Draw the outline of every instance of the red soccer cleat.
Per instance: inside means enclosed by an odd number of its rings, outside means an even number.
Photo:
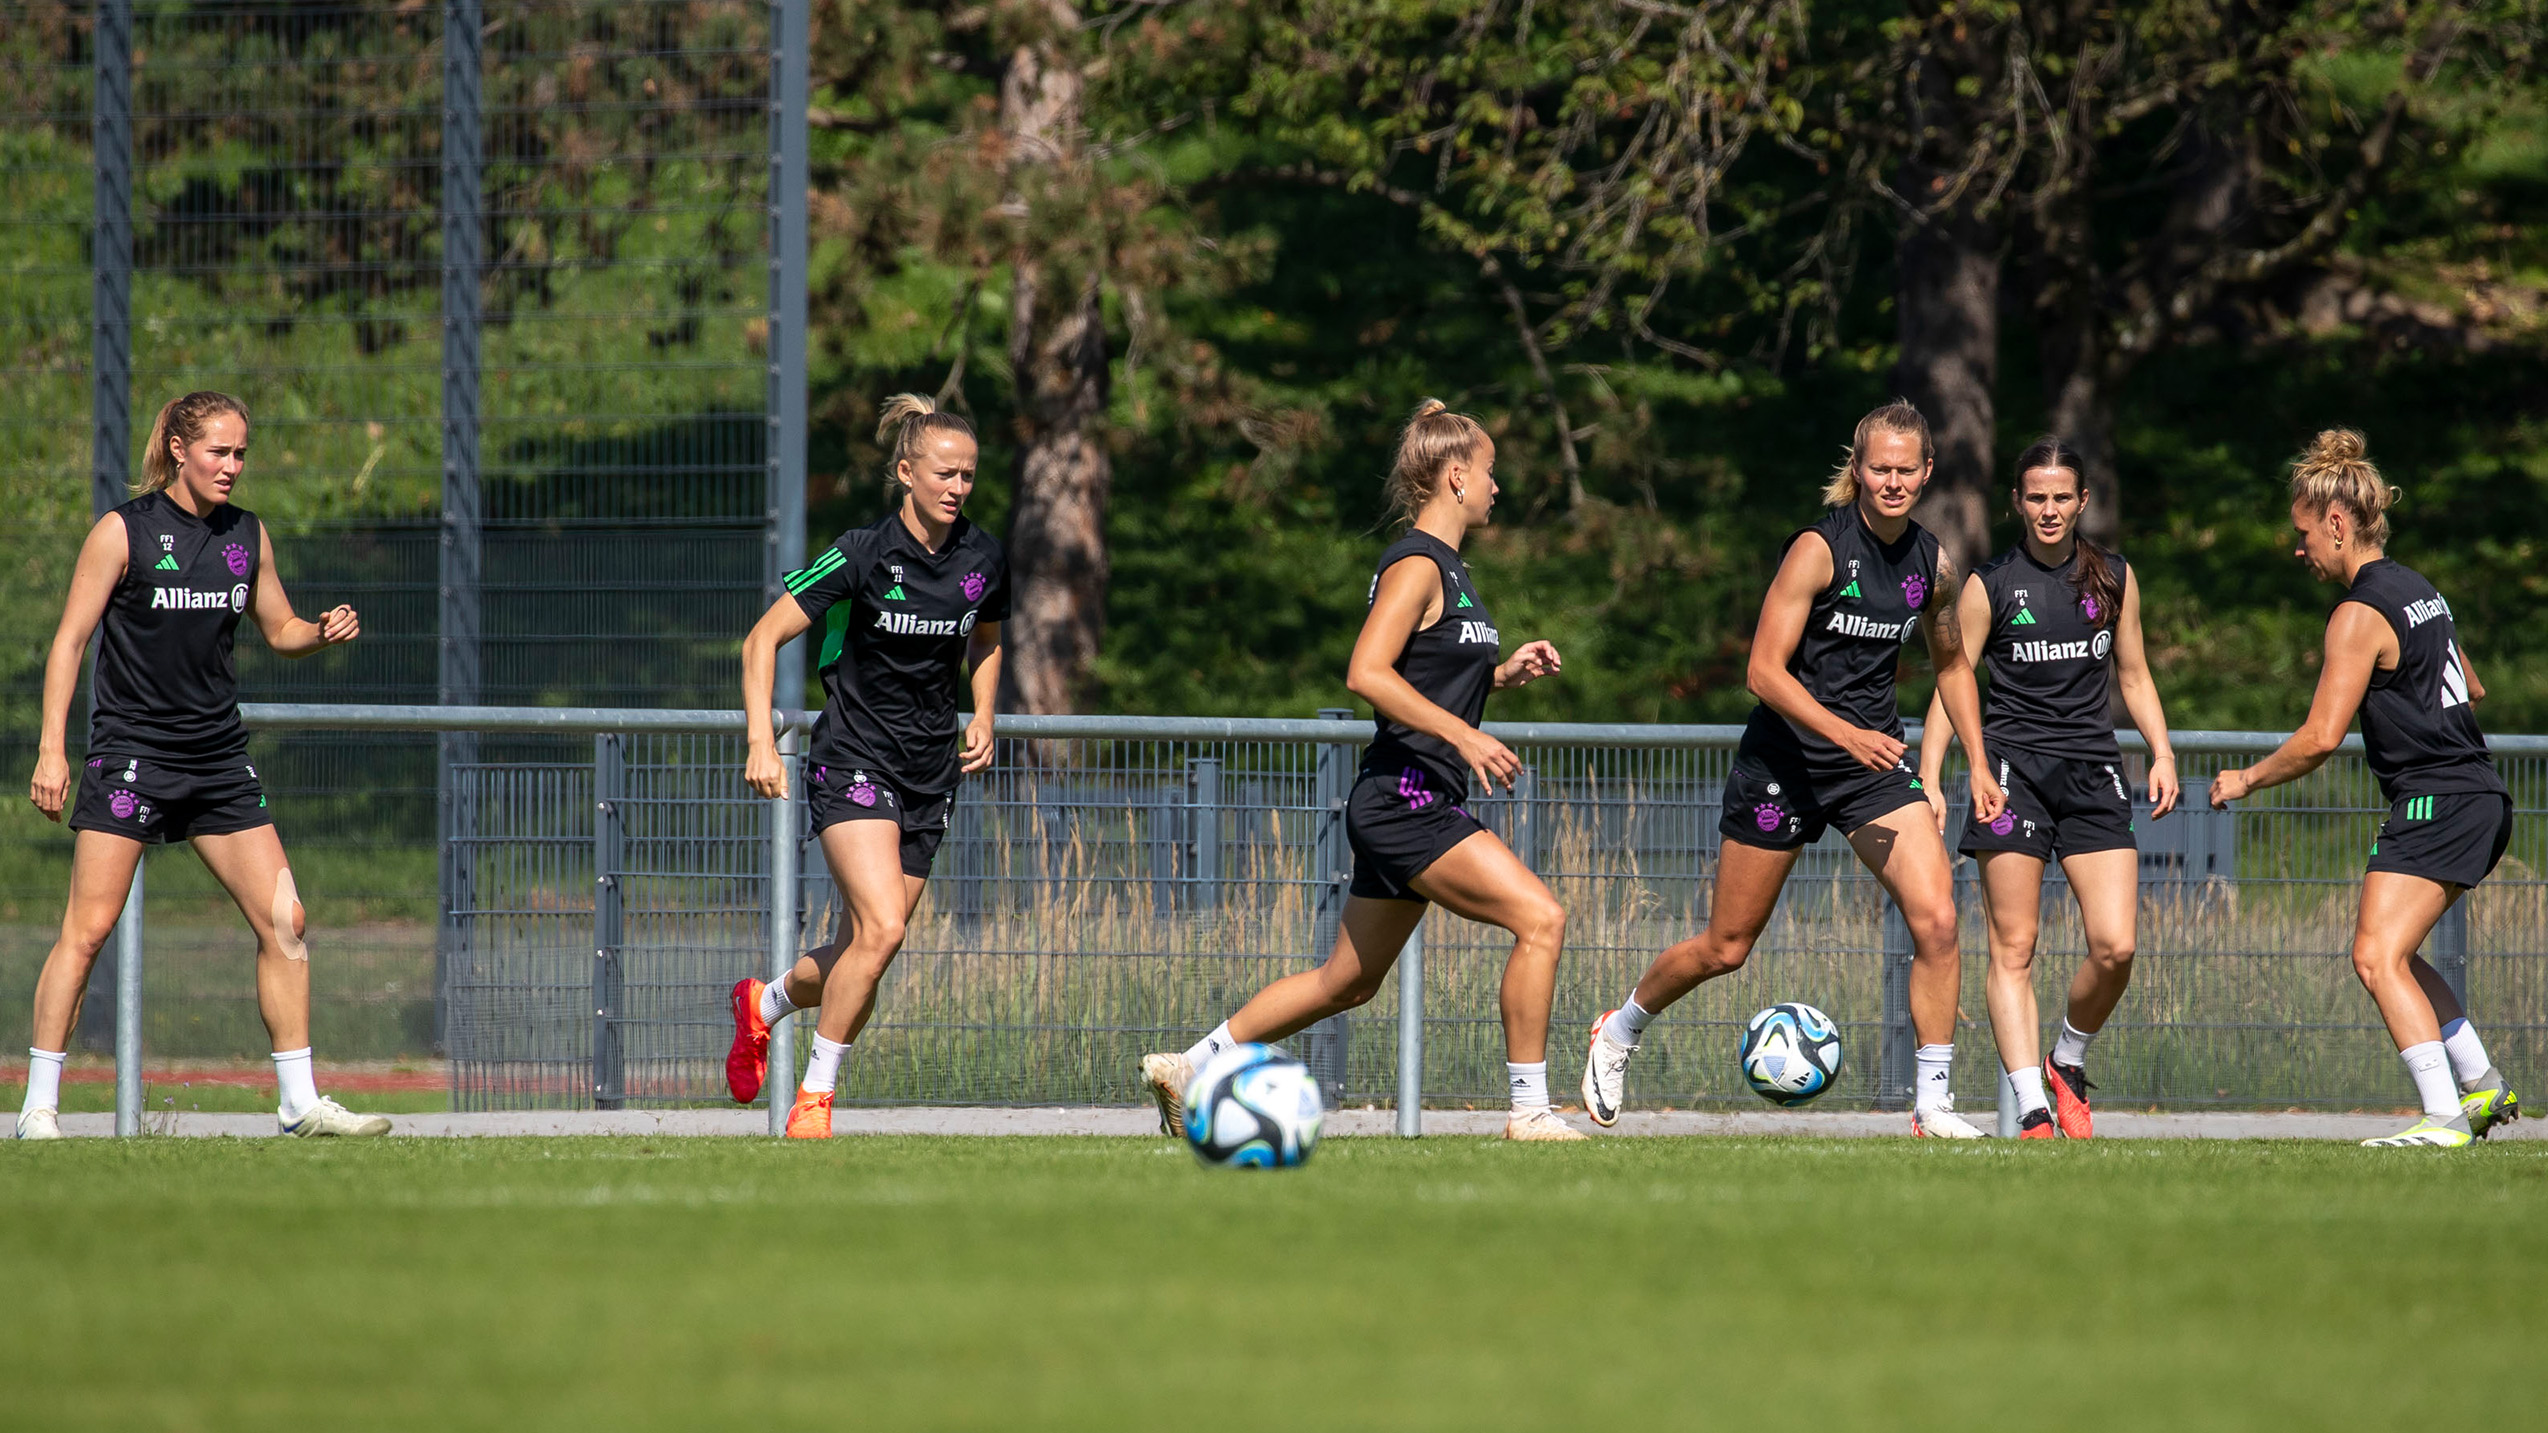
[[[2027,1112],[2020,1125],[2017,1137],[2022,1140],[2049,1140],[2057,1137],[2058,1132],[2053,1117],[2047,1110],[2035,1109]]]
[[[2055,1117],[2063,1135],[2071,1139],[2088,1139],[2093,1137],[2093,1120],[2087,1093],[2091,1086],[2080,1067],[2059,1065],[2048,1057],[2044,1063],[2045,1084],[2052,1098]]]
[[[818,1093],[801,1090],[791,1109],[785,1129],[785,1139],[827,1139],[831,1137],[831,1117],[834,1094],[830,1091]]]
[[[771,1026],[760,1015],[760,1002],[765,982],[748,976],[737,982],[730,995],[735,1034],[726,1061],[726,1076],[731,1095],[739,1103],[749,1104],[759,1095],[765,1082]]]

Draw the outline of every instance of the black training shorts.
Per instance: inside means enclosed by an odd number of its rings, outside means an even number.
[[[866,770],[816,765],[809,771],[808,806],[811,828],[816,834],[833,825],[854,820],[893,820],[899,822],[901,864],[905,875],[925,879],[930,875],[936,854],[950,825],[954,793],[913,794],[881,773]]]
[[[147,759],[107,755],[88,759],[68,822],[72,829],[106,832],[150,844],[175,843],[199,836],[230,834],[273,824],[259,777],[247,762],[215,771],[189,771],[157,764]]]
[[[2462,792],[2405,797],[2395,802],[2375,839],[2366,868],[2371,871],[2389,871],[2422,877],[2447,886],[2474,887],[2490,873],[2507,849],[2513,831],[2510,796],[2497,792]]]
[[[1905,806],[1926,804],[1921,782],[1906,761],[1885,769],[1818,767],[1787,755],[1758,749],[1748,741],[1738,750],[1724,789],[1720,836],[1745,845],[1776,851],[1795,850],[1819,840],[1827,828],[1839,830],[1845,836]]]
[[[1485,827],[1446,793],[1433,789],[1420,770],[1413,769],[1395,776],[1367,772],[1360,776],[1349,795],[1346,813],[1347,838],[1356,858],[1349,894],[1374,899],[1422,900],[1410,883],[1450,849]]]
[[[1991,823],[1968,820],[1958,850],[1971,857],[1988,852],[2019,852],[2048,862],[2058,858],[2111,850],[2137,850],[2131,795],[2117,761],[2067,758],[2011,747],[1990,747],[1985,743],[2008,803]]]

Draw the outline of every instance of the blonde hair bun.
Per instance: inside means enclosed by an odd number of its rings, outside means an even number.
[[[2322,513],[2339,505],[2350,513],[2364,541],[2371,546],[2385,547],[2389,536],[2388,510],[2403,494],[2385,481],[2365,456],[2367,444],[2362,433],[2345,427],[2321,431],[2312,441],[2306,453],[2292,465],[2290,496],[2295,503]]]

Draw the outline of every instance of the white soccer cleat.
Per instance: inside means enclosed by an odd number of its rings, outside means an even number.
[[[1149,1088],[1159,1111],[1161,1132],[1172,1137],[1183,1137],[1183,1093],[1194,1075],[1192,1063],[1183,1052],[1146,1054],[1142,1059],[1140,1067],[1142,1079]]]
[[[59,1125],[57,1109],[50,1107],[40,1107],[21,1112],[15,1123],[15,1138],[21,1140],[51,1140],[64,1138]]]
[[[2459,1148],[2473,1144],[2474,1138],[2468,1120],[2459,1114],[2440,1120],[2428,1115],[2405,1130],[2393,1135],[2372,1138],[2361,1141],[2363,1147],[2424,1147]]]
[[[282,1135],[300,1137],[375,1137],[387,1134],[391,1128],[391,1121],[382,1116],[355,1114],[331,1098],[322,1096],[295,1119],[278,1114],[279,1131]]]
[[[1555,1142],[1588,1141],[1590,1136],[1566,1124],[1553,1108],[1542,1106],[1525,1113],[1517,1113],[1510,1116],[1502,1135],[1504,1140],[1527,1142]]]
[[[1607,1012],[1593,1022],[1581,1090],[1584,1109],[1596,1125],[1607,1128],[1615,1125],[1624,1107],[1624,1082],[1629,1059],[1640,1046],[1634,1044],[1620,1044],[1606,1033],[1611,1012]]]
[[[1927,1110],[1915,1108],[1912,1117],[1913,1136],[1964,1140],[1978,1140],[1985,1137],[1983,1132],[1955,1112],[1950,1102]]]

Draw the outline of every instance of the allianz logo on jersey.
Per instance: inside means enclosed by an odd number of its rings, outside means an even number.
[[[1497,628],[1487,623],[1462,619],[1459,623],[1458,642],[1463,644],[1480,643],[1491,646],[1500,646],[1500,636]]]
[[[153,588],[150,606],[153,610],[178,610],[183,611],[225,609],[243,614],[248,604],[249,587],[240,583],[227,592],[172,588]]]
[[[2099,630],[2092,639],[2066,642],[2044,640],[2018,641],[2011,643],[2008,654],[2010,660],[2031,663],[2092,659],[2102,660],[2110,649],[2112,640],[2111,631]]]
[[[940,637],[969,635],[976,624],[977,612],[969,611],[960,619],[924,619],[905,612],[880,611],[873,626],[875,630],[897,635]]]
[[[1844,636],[1896,642],[1907,640],[1909,634],[1916,624],[1916,618],[1897,623],[1875,621],[1858,614],[1834,611],[1829,619],[1826,630]]]
[[[2407,603],[2404,608],[2410,630],[2429,620],[2450,615],[2446,601],[2438,595],[2434,598]]]

